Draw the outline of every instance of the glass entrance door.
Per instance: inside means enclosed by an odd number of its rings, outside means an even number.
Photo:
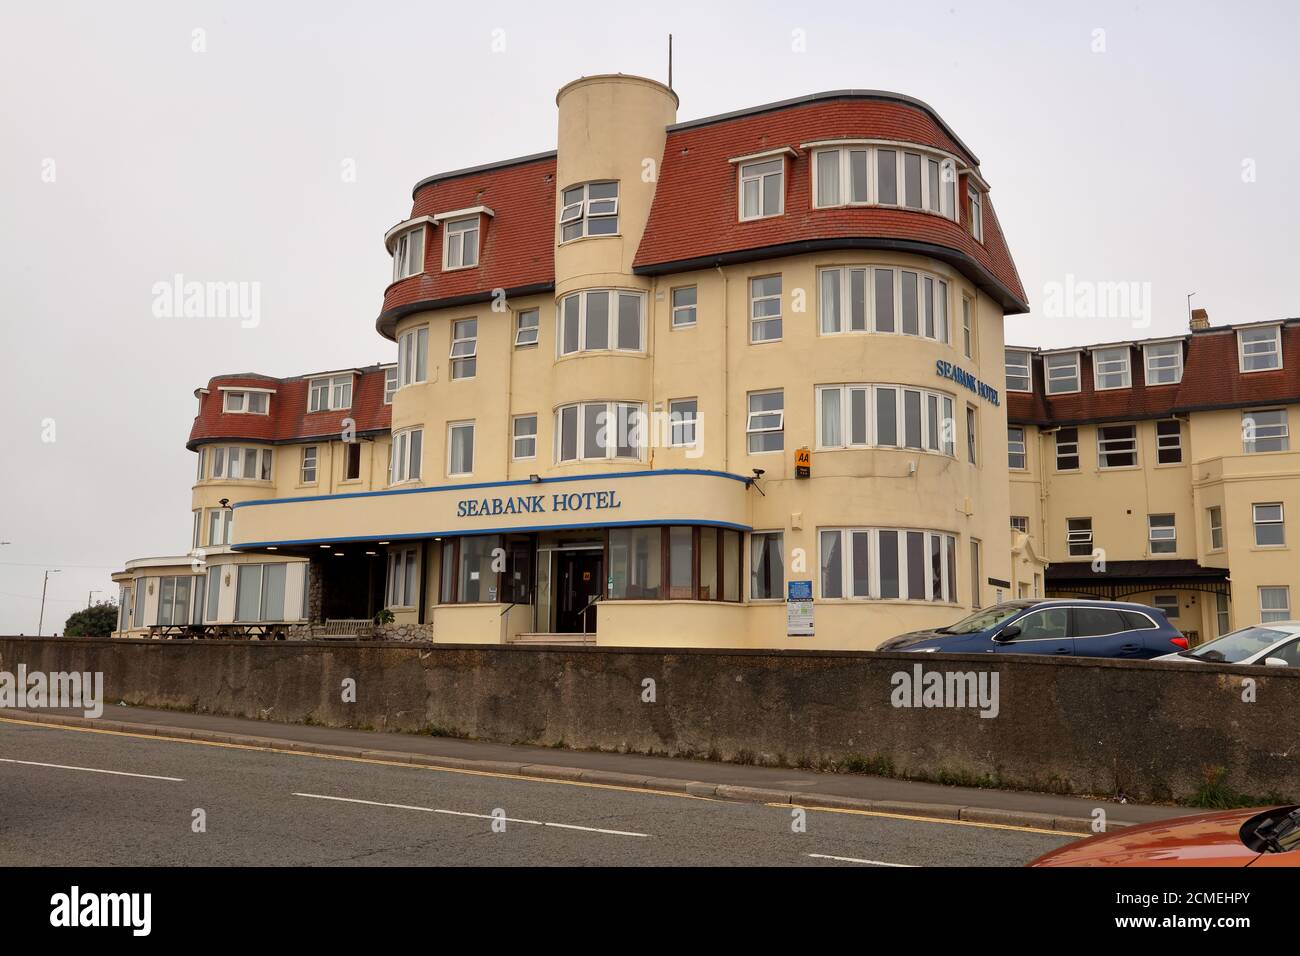
[[[579,550],[560,550],[553,553],[552,579],[554,589],[555,633],[594,633],[596,629],[596,601],[602,593],[603,556],[601,550],[583,549]]]

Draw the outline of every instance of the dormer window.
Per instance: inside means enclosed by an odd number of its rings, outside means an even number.
[[[232,414],[251,414],[264,415],[268,414],[270,391],[251,389],[247,390],[223,389],[223,413]]]
[[[352,407],[352,374],[342,374],[329,377],[319,378],[310,380],[309,411],[313,412],[343,410]]]
[[[1023,350],[1007,349],[1005,353],[1005,369],[1006,387],[1008,391],[1027,392],[1032,391],[1031,353]]]
[[[1078,392],[1080,388],[1079,352],[1068,352],[1044,355],[1044,371],[1046,383],[1047,394],[1062,394]]]
[[[1281,331],[1280,326],[1238,329],[1239,361],[1240,372],[1245,373],[1283,368],[1280,343]]]
[[[813,153],[813,205],[817,208],[830,208],[848,205],[888,205],[932,212],[956,220],[956,162],[945,155],[914,148],[846,143],[841,146],[818,147]]]
[[[1094,386],[1097,391],[1127,388],[1131,386],[1130,349],[1126,346],[1094,350],[1092,354],[1094,373]]]
[[[480,218],[477,215],[446,222],[443,243],[443,270],[446,271],[477,266],[479,256]]]
[[[1183,368],[1182,341],[1144,344],[1145,384],[1149,386],[1176,384],[1181,382]]]
[[[563,193],[563,202],[560,218],[561,242],[592,236],[609,236],[618,234],[618,181],[588,183],[568,188]]]
[[[971,185],[968,189],[969,217],[969,226],[971,234],[976,240],[983,243],[982,207],[980,190]]]
[[[422,221],[420,224],[397,235],[393,240],[392,248],[393,260],[393,282],[424,272],[424,247],[425,225]]]
[[[784,211],[784,182],[785,160],[784,155],[769,159],[739,164],[740,190],[740,220],[749,220],[781,215]]]

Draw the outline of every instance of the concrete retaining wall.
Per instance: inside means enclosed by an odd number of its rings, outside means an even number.
[[[837,764],[922,779],[1158,800],[1187,797],[1215,776],[1244,794],[1300,798],[1300,672],[1275,669],[971,655],[570,648],[295,642],[161,642],[95,639],[0,638],[0,671],[103,671],[107,702],[391,731],[419,731],[499,741],[809,767]],[[896,706],[900,673],[912,676],[917,665],[931,671],[968,672],[997,680],[997,716],[985,718],[974,708]],[[343,682],[356,681],[356,703],[342,702]]]

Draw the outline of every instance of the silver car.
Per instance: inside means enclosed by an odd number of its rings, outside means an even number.
[[[1157,661],[1187,663],[1222,663],[1287,667],[1300,667],[1300,621],[1283,621],[1245,627],[1190,649],[1153,658]]]

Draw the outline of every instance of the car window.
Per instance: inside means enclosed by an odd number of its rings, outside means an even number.
[[[987,630],[1000,624],[1021,611],[1027,605],[1023,603],[1004,603],[981,610],[954,624],[941,629],[940,633],[951,634],[972,634]]]
[[[1122,611],[1121,614],[1125,621],[1127,628],[1133,630],[1154,629],[1158,629],[1159,625],[1146,615],[1142,613],[1133,611]]]
[[[1074,609],[1074,637],[1100,636],[1119,633],[1129,629],[1120,612],[1113,609],[1092,607],[1080,607]]]
[[[1258,626],[1242,628],[1193,649],[1186,654],[1208,662],[1236,663],[1263,650],[1270,645],[1289,636],[1289,632]]]
[[[1020,634],[1015,637],[1014,641],[1061,639],[1067,635],[1068,608],[1049,608],[1029,613],[1014,623],[1021,628]]]
[[[1289,667],[1300,667],[1300,640],[1294,640],[1274,650],[1267,655],[1269,658],[1275,657],[1286,661]],[[1257,663],[1264,663],[1262,660]]]

